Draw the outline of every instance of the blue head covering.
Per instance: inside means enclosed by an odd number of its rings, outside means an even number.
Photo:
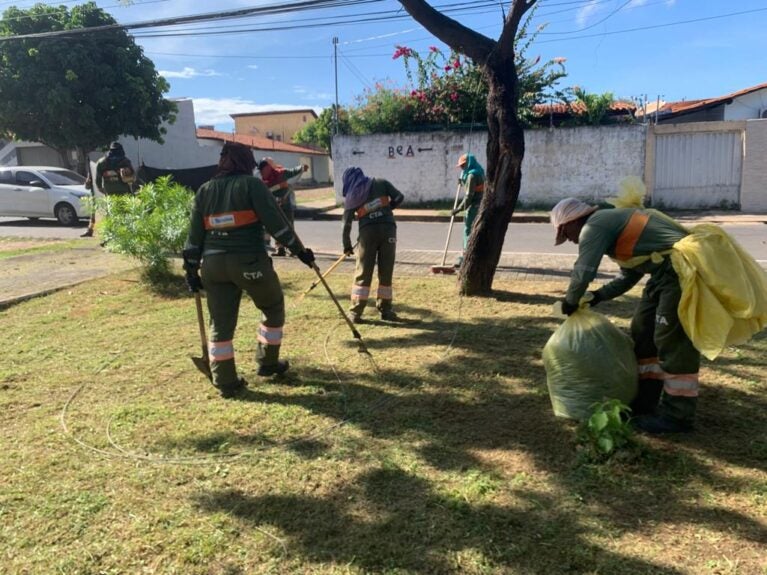
[[[356,209],[363,205],[366,201],[373,182],[372,178],[366,177],[363,172],[359,167],[350,167],[345,170],[342,179],[343,185],[342,194],[344,198],[344,205],[345,209]]]
[[[484,181],[484,170],[476,159],[474,155],[470,154],[466,154],[459,159],[459,167],[463,168],[460,178],[462,182],[466,182],[470,175],[480,176]],[[464,156],[465,158],[465,164],[464,161]]]

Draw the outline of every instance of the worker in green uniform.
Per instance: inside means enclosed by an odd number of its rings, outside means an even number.
[[[283,292],[277,275],[262,243],[265,228],[282,244],[286,246],[307,266],[312,267],[314,256],[310,249],[304,248],[273,197],[261,180],[252,175],[256,164],[250,149],[240,144],[227,142],[223,147],[215,176],[200,187],[194,199],[190,229],[183,254],[186,281],[191,291],[206,290],[210,317],[209,354],[213,383],[225,398],[236,395],[247,383],[237,375],[233,342],[242,292],[246,292],[263,315],[258,331],[257,361],[259,377],[285,373],[289,366],[287,361],[279,359],[285,315]]]
[[[343,188],[344,206],[342,239],[344,253],[348,255],[354,254],[350,236],[352,223],[356,216],[359,229],[358,250],[354,283],[351,296],[352,306],[350,310],[354,323],[360,323],[369,297],[374,267],[378,265],[377,309],[384,321],[398,321],[398,317],[392,308],[392,281],[396,250],[396,225],[393,211],[405,198],[390,182],[384,179],[366,177],[359,167],[350,167],[343,173]]]
[[[130,160],[126,156],[122,145],[118,142],[112,142],[106,155],[97,161],[95,179],[91,176],[90,171],[85,183],[85,188],[91,191],[91,196],[95,200],[96,190],[106,196],[117,195],[123,195],[132,193],[132,186],[135,181],[135,172]],[[96,219],[95,208],[94,204],[91,214],[90,222],[87,230],[80,237],[93,237]]]
[[[294,226],[295,210],[296,204],[295,193],[292,186],[290,185],[289,180],[308,170],[308,165],[300,165],[292,169],[287,169],[275,163],[272,158],[264,157],[258,165],[259,171],[262,179],[277,200],[278,204],[282,209],[285,214],[290,225]],[[278,243],[274,256],[286,256],[285,247]]]
[[[598,209],[574,198],[568,198],[558,203],[551,212],[551,220],[557,229],[556,246],[568,240],[578,245],[578,255],[562,307],[567,316],[576,311],[590,283],[595,278],[602,256],[607,254],[621,266],[618,277],[587,295],[592,306],[623,294],[636,285],[645,273],[650,275],[630,325],[639,367],[638,395],[631,405],[634,425],[637,429],[649,433],[672,433],[692,430],[699,388],[700,354],[686,334],[677,311],[681,296],[680,283],[669,256],[672,245],[689,234],[682,226],[658,211],[635,208]],[[609,369],[609,358],[605,358],[605,369]]]
[[[465,210],[464,223],[463,249],[466,249],[474,221],[478,212],[484,190],[485,182],[485,176],[484,171],[473,154],[464,154],[459,157],[458,162],[456,166],[462,170],[459,180],[465,190],[465,194],[461,202],[452,212],[453,216]],[[462,253],[458,258],[455,264],[454,268],[460,268],[464,258]]]

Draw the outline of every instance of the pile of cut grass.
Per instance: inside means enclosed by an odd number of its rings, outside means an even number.
[[[558,322],[549,312],[564,283],[498,282],[496,299],[457,298],[451,278],[400,278],[396,285],[396,311],[412,322],[395,326],[374,322],[359,327],[376,363],[361,353],[320,287],[299,304],[296,297],[314,278],[306,271],[281,272],[289,307],[283,351],[293,365],[286,379],[264,382],[253,375],[257,311],[245,300],[235,343],[240,371],[252,384],[242,401],[221,400],[188,359],[200,353],[192,298],[180,291],[175,297],[150,294],[132,272],[96,281],[2,310],[4,361],[0,364],[3,470],[0,480],[0,564],[4,573],[186,573],[536,573],[714,574],[766,573],[767,433],[764,336],[704,367],[698,433],[680,438],[643,440],[647,455],[637,463],[602,466],[577,465],[574,424],[552,417],[540,352]],[[637,293],[600,307],[625,328]],[[350,278],[336,275],[330,284],[345,297]]]

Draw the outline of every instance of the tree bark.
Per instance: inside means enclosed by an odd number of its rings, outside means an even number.
[[[470,236],[459,277],[460,289],[466,295],[491,295],[494,275],[501,255],[505,235],[519,195],[522,175],[521,168],[524,155],[524,132],[517,116],[518,98],[518,78],[515,63],[514,43],[522,17],[535,4],[536,0],[513,0],[500,37],[495,41],[462,25],[437,11],[423,0],[398,0],[412,17],[438,38],[455,50],[469,57],[482,68],[488,84],[487,118],[488,130],[486,183],[481,205]]]

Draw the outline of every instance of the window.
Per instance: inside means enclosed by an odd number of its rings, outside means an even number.
[[[68,170],[60,169],[62,170],[42,170],[41,173],[52,185],[83,185],[86,179],[78,173]]]
[[[15,182],[11,170],[6,169],[4,170],[0,170],[0,184],[14,184]]]
[[[29,185],[31,181],[36,180],[40,181],[40,177],[36,175],[31,172],[23,171],[16,171],[16,183],[20,185]]]

